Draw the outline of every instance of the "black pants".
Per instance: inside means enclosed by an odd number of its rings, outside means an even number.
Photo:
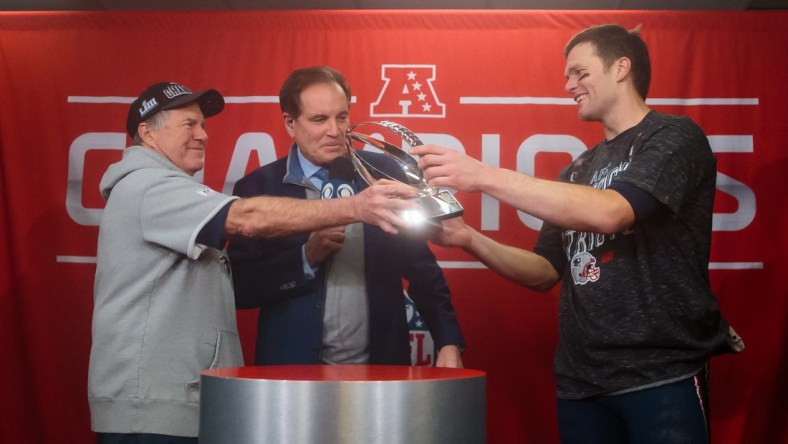
[[[97,436],[97,443],[100,444],[198,444],[198,438],[194,437],[185,437],[165,435],[155,434],[130,434],[108,433],[99,433]]]
[[[709,442],[708,382],[705,369],[694,377],[670,384],[613,396],[597,396],[590,398],[575,400],[558,399],[558,419],[562,444],[576,443],[591,444],[666,443],[683,443],[704,444]]]

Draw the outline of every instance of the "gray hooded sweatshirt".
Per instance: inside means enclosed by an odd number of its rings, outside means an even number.
[[[125,150],[121,161],[110,166],[102,178],[100,189],[107,202],[100,225],[98,244],[88,390],[93,430],[97,432],[128,433],[151,433],[192,437],[198,435],[200,372],[209,368],[243,366],[243,361],[236,323],[236,316],[229,262],[224,251],[196,243],[197,234],[213,216],[235,198],[213,191],[179,169],[165,157],[148,148],[133,146]]]

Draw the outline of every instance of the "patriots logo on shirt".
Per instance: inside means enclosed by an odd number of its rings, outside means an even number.
[[[215,193],[216,192],[209,188],[204,188],[197,190],[197,193],[206,197],[215,194]]]
[[[574,282],[579,285],[583,285],[589,282],[594,282],[599,279],[601,271],[597,264],[597,259],[587,252],[581,252],[574,256],[571,261],[571,269]]]

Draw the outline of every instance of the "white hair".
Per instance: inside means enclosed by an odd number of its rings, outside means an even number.
[[[168,114],[170,110],[163,110],[156,113],[144,121],[151,130],[159,130],[163,128]],[[142,140],[138,132],[136,132],[133,138],[133,143],[136,145],[142,145]]]

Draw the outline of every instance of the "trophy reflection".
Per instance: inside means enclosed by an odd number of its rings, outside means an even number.
[[[411,147],[424,144],[416,135],[402,125],[388,121],[366,122],[353,125],[348,128],[346,135],[346,143],[348,154],[356,169],[364,180],[369,184],[381,178],[400,181],[379,170],[359,156],[353,143],[357,142],[375,147],[393,158],[405,174],[405,183],[417,189],[420,196],[412,199],[419,204],[419,209],[405,212],[401,214],[402,218],[412,225],[416,225],[423,222],[434,222],[455,217],[461,216],[464,210],[462,206],[448,190],[429,186],[423,176],[423,172],[418,168],[416,159],[411,156],[401,149],[385,141],[357,131],[356,128],[363,126],[376,126],[387,129],[395,133]]]

